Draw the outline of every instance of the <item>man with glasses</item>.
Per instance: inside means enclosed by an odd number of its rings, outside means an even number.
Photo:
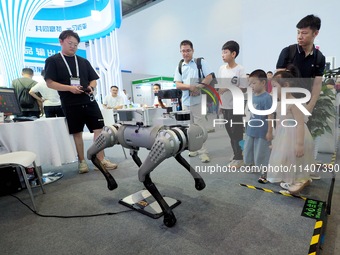
[[[201,111],[201,90],[204,86],[203,84],[210,84],[213,78],[213,73],[209,67],[204,59],[201,59],[202,71],[205,77],[200,85],[199,76],[199,71],[196,63],[193,57],[194,51],[192,42],[188,40],[185,40],[180,43],[180,51],[184,60],[180,62],[180,66],[176,66],[174,81],[176,84],[176,88],[182,90],[182,104],[183,110],[190,110],[195,123],[199,124],[206,128],[206,123],[205,116],[202,116]],[[189,152],[189,156],[196,156],[200,153],[200,158],[203,163],[211,162],[208,155],[208,151],[203,146],[201,150],[196,152]]]
[[[77,48],[80,41],[78,34],[71,30],[65,30],[60,34],[59,39],[61,47],[61,52],[46,59],[45,64],[45,79],[48,87],[56,90],[59,92],[61,103],[68,125],[70,134],[72,134],[74,139],[79,161],[78,167],[79,173],[87,173],[89,170],[84,154],[84,144],[82,136],[84,126],[86,125],[90,131],[94,133],[94,140],[98,137],[104,125],[103,117],[97,103],[94,99],[93,91],[97,84],[96,81],[99,77],[91,65],[88,60],[76,55]],[[117,164],[112,163],[104,158],[104,151],[97,153],[97,158],[101,161],[102,165],[108,170],[112,170],[117,168]]]

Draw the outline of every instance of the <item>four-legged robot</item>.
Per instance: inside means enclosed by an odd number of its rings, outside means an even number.
[[[190,172],[195,181],[195,189],[200,190],[205,189],[205,183],[202,178],[181,155],[184,150],[195,151],[199,150],[207,138],[207,134],[204,128],[196,124],[191,124],[188,126],[166,126],[144,127],[140,125],[124,125],[116,124],[112,126],[105,126],[102,131],[93,144],[87,151],[87,156],[99,169],[106,178],[109,190],[113,190],[118,186],[115,180],[112,176],[101,164],[95,155],[100,151],[108,147],[112,147],[116,144],[120,144],[124,147],[130,149],[133,160],[139,166],[138,175],[139,179],[159,204],[164,214],[164,224],[168,227],[174,226],[176,222],[176,218],[171,209],[159,192],[156,186],[152,181],[149,174],[162,162],[169,157],[173,157]],[[147,148],[150,152],[143,164],[137,154],[139,148]]]

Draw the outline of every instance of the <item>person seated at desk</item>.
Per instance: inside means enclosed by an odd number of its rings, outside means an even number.
[[[155,97],[154,96],[154,101],[153,105],[154,107],[158,107],[160,106],[157,94],[158,94],[158,93],[161,89],[161,85],[157,83],[156,82],[153,86],[153,90]],[[169,99],[162,99],[162,104],[163,102],[164,107],[171,107],[171,100]]]
[[[116,86],[111,86],[110,90],[111,92],[111,94],[107,95],[104,99],[103,103],[103,107],[106,109],[112,109],[116,110],[118,109],[122,109],[124,104],[124,100],[123,97],[119,96],[118,93],[119,88]]]

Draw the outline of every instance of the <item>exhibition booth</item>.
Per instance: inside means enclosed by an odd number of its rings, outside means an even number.
[[[336,174],[340,170],[338,162],[340,96],[333,89],[330,99],[333,109],[326,109],[330,114],[323,126],[323,134],[315,140],[315,154],[320,180],[315,180],[299,194],[283,192],[279,185],[272,183],[262,184],[258,182],[259,172],[227,168],[225,158],[233,153],[224,124],[215,125],[216,119],[221,120],[221,115],[204,112],[201,117],[206,123],[214,123],[214,133],[208,133],[202,125],[195,123],[192,112],[181,110],[182,91],[177,89],[173,77],[157,75],[132,79],[130,84],[123,84],[118,43],[118,31],[122,23],[121,0],[74,0],[62,7],[49,0],[23,0],[19,5],[10,0],[1,1],[0,54],[1,58],[0,97],[0,155],[8,155],[7,159],[1,158],[0,167],[10,167],[10,181],[0,183],[8,186],[19,185],[15,192],[0,198],[0,207],[4,209],[0,221],[6,233],[0,238],[0,247],[4,247],[4,254],[131,254],[305,254],[318,255],[322,253],[328,218],[332,213],[332,199]],[[96,140],[86,127],[83,134],[85,155],[91,169],[87,174],[77,174],[78,161],[74,138],[70,133],[65,117],[49,118],[16,118],[21,112],[16,93],[10,86],[11,81],[21,76],[19,66],[32,68],[37,79],[44,67],[46,58],[60,52],[58,37],[63,30],[75,30],[82,40],[76,55],[88,59],[100,77],[95,92],[95,99],[99,105],[105,126]],[[111,85],[116,85],[121,95],[126,87],[131,94],[131,102],[118,109],[103,109],[102,104],[104,97],[109,94]],[[10,161],[11,152],[28,151],[36,155],[29,166],[24,166],[28,173],[19,174],[17,161]],[[96,156],[101,150],[105,150],[105,157],[118,164],[118,170],[108,171]],[[199,157],[188,156],[188,152],[198,151],[202,149],[208,151],[212,161],[204,163]],[[41,175],[30,180],[31,168],[38,169]],[[168,105],[154,105],[155,95],[159,101],[170,100]],[[330,70],[328,75],[335,80],[340,72]],[[161,90],[157,95],[153,90],[154,84],[160,84]],[[18,174],[19,181],[13,181],[13,173]],[[28,188],[28,194],[21,191]],[[17,198],[24,206],[12,198]]]

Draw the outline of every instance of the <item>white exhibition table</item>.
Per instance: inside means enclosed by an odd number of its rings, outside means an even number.
[[[0,123],[0,146],[3,147],[4,153],[18,151],[29,151],[33,152],[37,155],[36,162],[37,166],[45,165],[60,166],[63,164],[76,161],[76,152],[73,137],[69,134],[67,125],[64,117],[58,117],[56,118],[43,118],[32,121],[5,123]]]

